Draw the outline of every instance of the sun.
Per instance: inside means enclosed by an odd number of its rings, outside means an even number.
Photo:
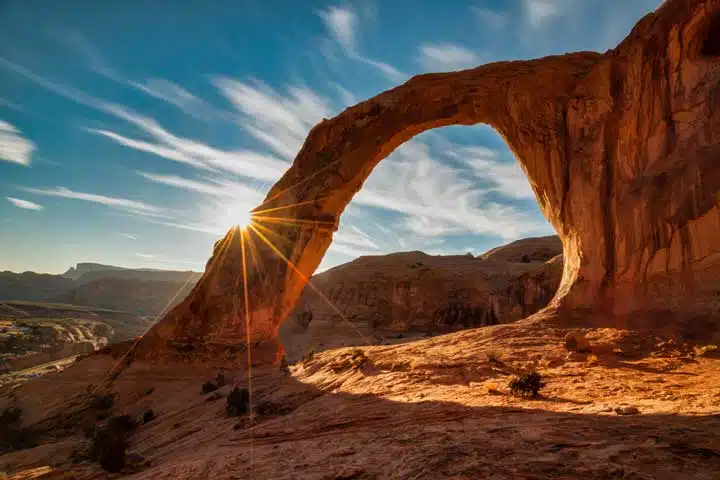
[[[220,205],[219,204],[214,223],[223,229],[234,228],[238,228],[244,231],[252,224],[253,214],[250,206],[243,202],[234,202]]]
[[[252,212],[249,210],[242,209],[236,212],[235,218],[235,222],[236,226],[243,230],[250,226],[252,222]]]

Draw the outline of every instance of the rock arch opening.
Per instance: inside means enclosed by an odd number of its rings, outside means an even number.
[[[717,61],[697,62],[680,41],[699,37],[707,16],[720,13],[720,0],[668,0],[654,13],[644,18],[618,47],[605,54],[582,52],[527,61],[499,62],[464,71],[421,75],[318,124],[311,130],[294,163],[270,191],[263,204],[255,210],[254,227],[246,233],[233,230],[217,244],[204,275],[188,298],[153,328],[139,345],[148,357],[183,349],[183,358],[235,358],[237,350],[252,348],[255,362],[277,361],[282,350],[277,333],[331,244],[341,214],[379,162],[416,135],[442,126],[488,124],[500,133],[526,173],[542,211],[562,240],[564,255],[563,277],[549,308],[560,315],[580,309],[603,313],[606,317],[677,314],[689,319],[701,316],[716,318],[720,307],[720,252],[720,168],[720,110],[717,103],[720,72]]]
[[[346,346],[399,343],[444,333],[516,321],[545,307],[555,294],[562,274],[562,244],[542,214],[525,174],[501,137],[492,128],[461,126],[435,129],[417,136],[399,147],[374,169],[342,215],[329,250],[279,333],[289,361],[299,360],[306,352]]]

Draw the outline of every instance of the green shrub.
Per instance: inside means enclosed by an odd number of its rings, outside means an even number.
[[[248,414],[250,397],[248,389],[235,387],[229,394],[226,400],[226,412],[228,416],[234,417]]]
[[[541,374],[535,371],[534,371],[524,373],[510,381],[508,386],[509,386],[511,394],[524,397],[537,397],[540,389],[544,387],[545,383],[543,382]]]

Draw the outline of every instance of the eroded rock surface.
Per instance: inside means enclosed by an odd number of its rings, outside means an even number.
[[[289,319],[281,328],[281,338],[289,360],[294,362],[309,350],[320,351],[339,346],[388,343],[464,329],[510,322],[534,313],[549,303],[558,287],[562,273],[561,244],[556,236],[520,240],[475,257],[471,255],[433,256],[418,251],[364,257],[313,276]]]
[[[634,319],[675,313],[690,318],[702,317],[717,329],[716,315],[720,307],[720,212],[718,194],[720,190],[720,0],[667,0],[655,12],[644,17],[618,47],[603,54],[582,52],[527,61],[499,62],[464,71],[421,75],[314,126],[293,164],[255,211],[254,225],[245,235],[234,229],[217,246],[204,277],[185,302],[179,305],[146,337],[139,352],[145,355],[183,352],[184,357],[212,353],[219,340],[232,359],[240,345],[256,345],[263,359],[282,352],[276,335],[329,246],[343,210],[378,163],[401,144],[421,132],[446,125],[490,124],[504,137],[529,178],[541,208],[558,233],[564,248],[564,267],[561,285],[551,307],[569,314],[577,309],[589,309]]]

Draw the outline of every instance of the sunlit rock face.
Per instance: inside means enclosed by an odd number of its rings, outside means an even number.
[[[720,0],[667,0],[653,13],[642,19],[620,46],[603,54],[584,52],[529,61],[499,62],[460,72],[421,75],[316,125],[311,131],[292,166],[270,191],[246,237],[230,234],[218,244],[205,275],[190,296],[153,329],[140,347],[140,353],[182,351],[185,358],[214,351],[218,341],[245,346],[245,308],[258,352],[280,351],[277,333],[330,244],[342,212],[375,166],[397,147],[422,131],[448,125],[490,124],[505,138],[527,175],[542,210],[562,240],[564,252],[564,276],[550,307],[560,312],[584,308],[616,315],[666,312],[710,318],[720,310],[720,213],[718,196],[720,184]],[[239,237],[258,247],[254,264],[248,263],[246,281],[243,277]],[[221,346],[232,358],[234,350]]]
[[[306,286],[293,312],[280,329],[280,337],[290,361],[297,360],[310,350],[320,351],[335,347],[355,345],[384,344],[471,328],[510,322],[534,313],[549,303],[558,287],[562,273],[562,245],[556,236],[519,240],[477,257],[469,254],[436,256],[418,252],[406,252],[363,257],[313,276],[310,285]]]

